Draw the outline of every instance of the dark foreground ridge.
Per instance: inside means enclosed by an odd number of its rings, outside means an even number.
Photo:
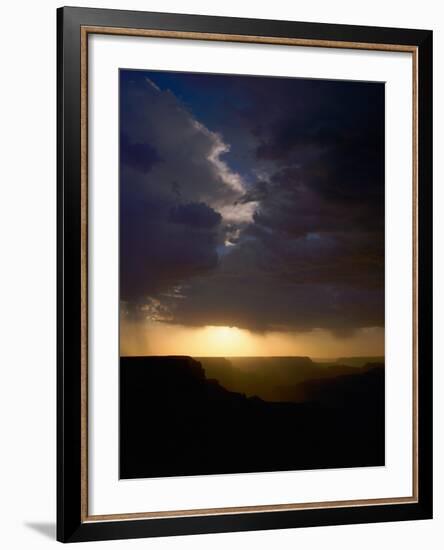
[[[346,373],[318,378],[306,379],[295,385],[283,388],[280,395],[287,393],[289,401],[270,402],[226,389],[215,379],[208,379],[201,363],[189,357],[169,356],[163,357],[122,357],[120,363],[120,478],[134,478],[274,471],[307,469],[384,466],[384,364],[366,365],[360,368],[346,369]]]

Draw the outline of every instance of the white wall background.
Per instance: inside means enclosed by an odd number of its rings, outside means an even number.
[[[38,2],[23,0],[2,5],[0,112],[0,259],[0,333],[1,337],[0,420],[0,545],[9,550],[22,548],[45,549],[55,544],[55,308],[56,180],[55,167],[56,135],[56,38],[56,7],[62,4],[53,0]],[[435,282],[435,517],[434,521],[331,527],[159,539],[94,543],[96,547],[165,549],[250,548],[355,549],[402,547],[406,550],[424,547],[430,550],[441,548],[444,535],[444,478],[442,470],[444,445],[442,423],[444,405],[440,395],[444,380],[442,366],[444,351],[442,342],[444,294]],[[435,63],[435,182],[444,181],[442,157],[444,117],[444,76],[442,55],[444,43],[444,16],[437,0],[405,1],[369,0],[360,3],[353,0],[312,0],[305,2],[278,0],[271,2],[241,2],[234,0],[212,3],[207,0],[115,0],[87,2],[76,0],[75,5],[87,6],[338,23],[434,29]],[[444,217],[440,211],[444,197],[443,187],[435,184],[435,281],[444,280],[444,263],[440,238],[444,233]]]

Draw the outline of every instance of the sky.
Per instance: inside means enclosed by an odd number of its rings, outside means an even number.
[[[306,355],[321,357],[384,354],[384,84],[271,77],[120,70],[120,355],[157,355],[174,354],[202,356]]]

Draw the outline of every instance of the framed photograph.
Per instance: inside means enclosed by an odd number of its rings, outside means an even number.
[[[62,7],[58,14],[58,540],[66,542],[432,518],[432,31]]]

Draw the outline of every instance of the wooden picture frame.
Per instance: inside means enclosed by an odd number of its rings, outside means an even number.
[[[432,31],[233,18],[81,8],[60,8],[57,13],[58,177],[58,330],[57,435],[58,439],[57,540],[67,542],[254,530],[421,519],[432,518]],[[413,246],[413,302],[412,489],[410,496],[300,503],[149,512],[90,515],[88,502],[88,227],[91,222],[88,218],[88,145],[88,38],[96,34],[192,40],[278,45],[363,51],[404,52],[411,55],[412,79],[413,207],[412,224]]]

